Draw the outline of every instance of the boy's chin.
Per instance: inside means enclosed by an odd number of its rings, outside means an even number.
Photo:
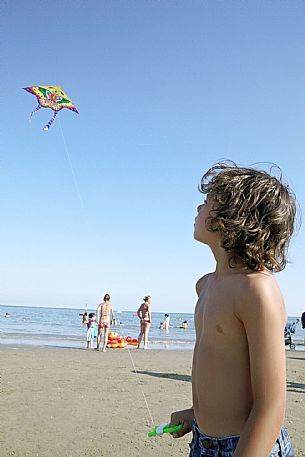
[[[205,242],[202,236],[201,236],[195,232],[194,232],[193,236],[196,241],[203,243],[205,243]]]
[[[195,232],[194,231],[194,235],[193,236],[195,240],[199,242],[209,246],[210,244],[208,239],[203,234],[199,234]]]

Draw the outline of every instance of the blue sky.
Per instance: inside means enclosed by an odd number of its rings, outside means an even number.
[[[201,175],[215,161],[225,158],[247,165],[257,162],[275,162],[282,168],[284,176],[295,192],[304,213],[305,198],[304,181],[304,123],[305,105],[304,82],[305,2],[301,1],[246,2],[242,1],[55,1],[28,1],[23,8],[13,2],[1,3],[1,131],[0,186],[2,222],[0,228],[2,242],[0,302],[19,305],[81,307],[88,296],[89,305],[94,306],[106,292],[111,293],[114,306],[132,310],[138,306],[144,294],[152,294],[154,311],[192,312],[195,301],[194,284],[199,277],[214,268],[214,261],[208,248],[193,241],[193,220],[202,197],[196,189]],[[298,315],[305,310],[304,279],[304,227],[291,244],[290,263],[284,272],[277,275],[290,315]],[[40,110],[29,124],[28,115],[37,104],[34,96],[21,90],[22,86],[39,85],[61,85],[73,101],[81,114],[62,109],[50,130],[46,133],[41,129],[53,114],[49,109]]]

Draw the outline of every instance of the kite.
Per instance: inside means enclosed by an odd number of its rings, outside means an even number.
[[[64,108],[67,108],[77,113],[78,112],[75,106],[66,93],[58,86],[31,86],[23,88],[23,89],[31,93],[37,97],[39,104],[31,113],[30,118],[31,120],[32,115],[43,107],[52,109],[54,112],[53,116],[48,123],[44,126],[43,130],[47,131],[50,127],[54,121],[59,111]]]

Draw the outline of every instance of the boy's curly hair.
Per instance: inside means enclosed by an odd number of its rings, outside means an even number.
[[[250,269],[256,271],[265,268],[271,271],[280,271],[285,268],[287,261],[286,255],[289,243],[294,230],[296,211],[296,199],[294,193],[281,181],[281,174],[279,179],[273,177],[266,172],[250,168],[243,168],[238,166],[233,162],[220,162],[211,167],[203,176],[199,188],[200,192],[211,195],[215,200],[212,211],[206,221],[207,230],[220,232],[222,243],[222,247],[231,254],[230,262],[242,262]]]

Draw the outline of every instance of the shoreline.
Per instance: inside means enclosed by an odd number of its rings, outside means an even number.
[[[23,335],[21,339],[17,336],[11,337],[6,334],[3,338],[3,333],[0,337],[0,349],[5,347],[20,348],[47,348],[49,347],[55,349],[57,348],[62,349],[64,348],[69,349],[82,349],[86,348],[86,340],[84,339],[80,340],[79,337],[71,338],[55,338],[49,337],[48,339],[46,334],[44,338],[36,338],[31,335]],[[187,352],[188,351],[193,351],[195,345],[195,341],[183,341],[176,340],[160,341],[156,341],[152,338],[149,342],[152,350]],[[305,343],[294,340],[295,345],[295,349],[293,350],[286,346],[285,351],[287,353],[296,351],[296,352],[305,352]],[[134,346],[128,346],[129,349],[134,350]]]
[[[172,411],[189,407],[191,403],[191,377],[192,351],[171,351],[159,350],[145,351],[109,350],[105,353],[78,348],[61,348],[13,347],[0,345],[1,381],[1,405],[3,426],[0,431],[0,455],[19,457],[84,457],[111,456],[121,454],[123,446],[125,457],[143,456],[147,457],[181,455],[187,456],[190,435],[176,441],[167,435],[160,438],[148,438],[147,434],[152,427],[152,417],[156,425],[169,420]],[[305,457],[305,441],[303,420],[305,413],[305,351],[286,351],[287,365],[287,407],[285,424],[291,436],[296,457]]]
[[[26,341],[18,342],[18,338],[10,339],[11,338],[0,339],[0,349],[5,347],[16,348],[37,348],[44,349],[42,348],[61,349],[77,349],[81,350],[86,349],[86,341],[84,340],[80,342],[78,339],[74,341],[69,339],[69,345],[67,345],[67,340],[65,339],[52,340],[46,341],[42,339],[41,340],[30,338]],[[174,341],[166,342],[155,342],[150,340],[149,343],[150,349],[154,351],[162,351],[169,352],[167,351],[188,352],[188,351],[193,352],[194,347],[195,343],[191,342],[184,342],[182,343]],[[136,348],[132,346],[127,346],[130,350],[134,351]],[[123,349],[112,349],[114,351],[121,350]],[[128,349],[124,348],[125,352]]]

